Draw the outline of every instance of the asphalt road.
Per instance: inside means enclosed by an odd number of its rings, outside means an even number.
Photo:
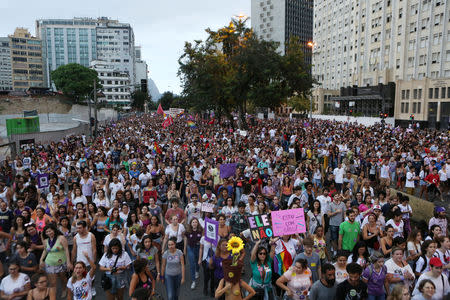
[[[185,283],[181,286],[181,290],[179,299],[184,300],[188,299],[205,300],[209,300],[214,299],[214,297],[204,296],[203,293],[203,284],[204,278],[202,269],[200,267],[200,277],[196,281],[196,288],[193,290],[191,290],[191,281],[189,268],[189,264],[187,261],[186,272],[186,279]],[[102,272],[98,271],[96,273],[95,285],[96,291],[96,299],[106,299],[106,293],[101,287],[100,283],[100,279],[102,275]],[[157,291],[162,297],[162,299],[167,299],[166,294],[165,287],[163,283],[157,281],[156,286]],[[245,269],[245,273],[242,278],[247,282],[249,281],[251,272],[250,266],[248,260],[246,260]],[[128,286],[124,294],[124,299],[129,299],[128,294]]]

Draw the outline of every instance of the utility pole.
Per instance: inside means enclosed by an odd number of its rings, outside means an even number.
[[[97,96],[96,83],[96,79],[94,79],[94,112],[95,124],[94,133],[94,137],[97,137],[97,133],[98,127],[97,122],[98,124],[97,113]]]
[[[313,99],[311,95],[310,96],[310,112],[309,121],[311,128],[312,126],[312,117],[313,103]]]

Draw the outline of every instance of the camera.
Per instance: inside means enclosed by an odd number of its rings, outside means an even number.
[[[111,270],[111,274],[118,272],[117,271],[117,267],[113,267]]]

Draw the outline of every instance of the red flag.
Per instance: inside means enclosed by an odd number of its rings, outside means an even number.
[[[213,118],[207,123],[210,125],[214,125],[214,118]]]
[[[157,109],[157,114],[159,114],[163,115],[164,113],[163,109],[160,103]]]
[[[166,118],[162,124],[163,128],[165,128],[173,124],[173,120],[171,116],[167,117],[169,118]]]

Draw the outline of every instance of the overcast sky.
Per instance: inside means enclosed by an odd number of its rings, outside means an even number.
[[[234,15],[244,14],[250,16],[251,0],[131,0],[79,0],[75,1],[59,0],[42,0],[38,1],[26,0],[22,1],[12,0],[0,0],[0,36],[6,36],[13,33],[16,27],[24,27],[29,29],[31,33],[35,36],[35,19],[86,17],[94,17],[105,16],[126,23],[130,23],[134,30],[135,36],[135,43],[142,46],[143,57],[149,66],[150,76],[155,82],[160,92],[171,90],[177,93],[181,91],[180,82],[177,76],[178,64],[178,59],[182,53],[185,41],[192,41],[196,39],[204,39],[206,35],[203,29],[207,28],[216,29],[227,24]]]

